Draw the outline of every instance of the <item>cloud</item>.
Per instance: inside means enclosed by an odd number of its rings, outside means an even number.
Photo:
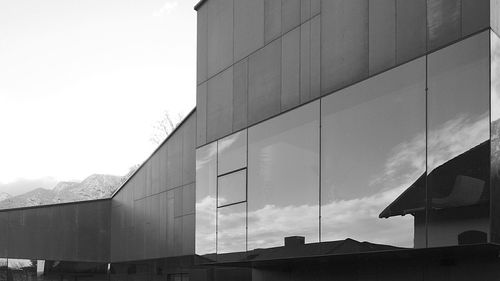
[[[177,1],[169,0],[165,2],[161,8],[153,13],[154,18],[155,17],[159,17],[164,16],[169,14],[174,10],[176,9],[179,3]]]
[[[478,116],[473,117],[468,115],[462,114],[429,131],[427,138],[428,153],[427,158],[427,164],[430,169],[429,172],[435,168],[478,145],[489,138],[489,117],[487,112]],[[384,171],[381,176],[374,178],[369,185],[374,185],[384,183],[385,186],[389,185],[392,188],[414,180],[424,172],[426,168],[426,141],[424,133],[420,133],[408,142],[404,142],[394,147],[391,152],[384,165]]]

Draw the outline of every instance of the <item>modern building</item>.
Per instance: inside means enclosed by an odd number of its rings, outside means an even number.
[[[0,280],[173,280],[177,281],[358,280],[498,280],[500,276],[500,83],[500,0],[207,0],[198,2],[197,107],[110,199],[0,211]]]

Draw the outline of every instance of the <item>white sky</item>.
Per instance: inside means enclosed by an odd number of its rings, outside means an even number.
[[[160,119],[164,111],[168,111],[174,116],[187,114],[195,105],[196,29],[196,12],[192,9],[198,0],[12,0],[0,1],[0,191],[6,191],[14,195],[36,187],[50,188],[54,181],[81,180],[93,173],[124,175],[132,165],[142,162],[155,148],[150,140],[155,122]],[[28,184],[14,185],[20,182],[30,182]]]

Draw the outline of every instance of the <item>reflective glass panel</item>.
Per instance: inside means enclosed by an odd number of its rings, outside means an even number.
[[[225,207],[219,208],[217,213],[218,217],[217,247],[217,253],[221,254],[222,253],[239,252],[246,251],[246,202]]]
[[[249,128],[248,135],[248,249],[263,248],[283,245],[285,236],[304,236],[307,243],[319,241],[319,101],[316,101]]]
[[[216,253],[216,208],[217,160],[217,143],[214,142],[196,150],[196,235],[195,242],[196,254],[201,255]]]
[[[219,175],[223,174],[242,168],[246,167],[247,163],[247,132],[248,131],[244,130],[239,132],[222,139],[218,141],[218,173]]]
[[[217,195],[218,199],[218,207],[235,203],[239,202],[246,201],[246,169],[242,170],[221,176],[218,179],[218,191]]]
[[[393,246],[413,248],[418,243],[425,243],[425,232],[417,231],[416,226],[420,219],[425,220],[425,57],[411,62],[323,98],[322,103],[322,112],[321,151],[322,155],[321,180],[321,241],[339,241],[350,238],[361,247],[361,241],[371,243],[371,249],[388,249]]]
[[[37,260],[19,259],[12,259],[8,258],[8,276],[12,276],[10,280],[14,281],[37,280]]]
[[[485,32],[454,44],[429,55],[428,60],[428,150],[427,160],[429,208],[428,217],[428,247],[486,242],[489,229],[489,158],[490,154],[489,131],[489,84],[489,32]]]
[[[491,199],[495,202],[492,206],[492,218],[491,241],[498,243],[500,242],[500,39],[495,32],[491,32],[491,188],[492,194]]]

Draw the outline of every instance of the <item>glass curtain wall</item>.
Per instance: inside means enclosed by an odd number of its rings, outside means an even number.
[[[275,247],[284,245],[284,238],[290,236],[304,236],[306,243],[319,242],[319,110],[320,102],[316,101],[256,125],[248,129],[248,249]]]
[[[216,195],[217,189],[217,143],[215,142],[200,148],[196,152],[196,202],[195,207],[196,211],[195,244],[196,254],[201,255],[216,254],[216,221],[217,199]]]
[[[285,237],[304,236],[306,243],[338,241],[353,251],[366,251],[458,245],[500,240],[500,222],[490,219],[490,196],[500,199],[500,144],[500,95],[498,73],[500,41],[496,34],[487,31],[473,36],[312,102],[255,125],[197,150],[197,207],[196,254],[239,252],[256,249],[283,246]],[[493,212],[500,208],[492,204]]]
[[[425,58],[421,58],[392,70],[323,98],[321,106],[322,115],[321,146],[321,241],[336,241],[351,238],[361,245],[365,241],[371,243],[372,248],[386,249],[386,246],[411,247],[425,245],[425,232],[421,229],[425,220],[425,100]]]
[[[218,141],[218,163],[217,172],[218,176],[217,187],[217,253],[242,252],[246,251],[247,247],[247,171],[247,131],[243,130]]]
[[[491,188],[492,194],[491,199],[497,204],[492,204],[492,211],[491,215],[492,219],[491,234],[491,241],[495,243],[500,243],[500,206],[498,206],[500,201],[500,38],[495,32],[491,31],[491,73],[490,71],[491,77]]]
[[[484,243],[488,242],[489,224],[489,210],[490,134],[489,109],[490,105],[489,44],[489,32],[484,32],[428,55],[428,128],[427,151],[428,218],[427,227],[429,247],[477,243]]]

